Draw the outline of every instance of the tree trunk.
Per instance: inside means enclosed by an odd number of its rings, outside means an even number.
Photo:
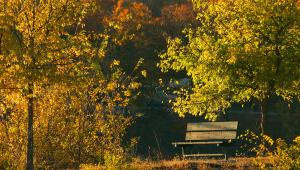
[[[28,170],[32,170],[34,169],[33,160],[34,151],[33,138],[33,122],[34,110],[33,105],[34,101],[33,94],[33,84],[31,83],[29,83],[28,100],[27,102],[28,106],[27,105],[28,113],[28,133],[27,150],[27,164],[26,169]]]
[[[266,131],[267,117],[267,111],[268,113],[267,108],[267,101],[265,98],[263,101],[262,99],[260,106],[261,104],[261,116],[260,125],[261,133],[264,135]]]

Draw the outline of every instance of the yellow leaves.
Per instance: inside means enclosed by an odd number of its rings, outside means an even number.
[[[227,59],[227,63],[231,64],[235,64],[237,60],[236,57],[237,56],[230,56],[228,60]]]
[[[266,135],[263,135],[263,140],[269,144],[271,146],[274,144],[274,140],[270,137]]]
[[[120,65],[120,61],[116,60],[113,60],[111,66],[111,68],[115,66],[119,66]]]
[[[131,82],[129,86],[131,89],[137,89],[141,87],[141,83],[135,82]]]
[[[115,89],[117,84],[114,82],[109,82],[107,86],[107,90],[112,91]]]
[[[293,141],[293,142],[298,143],[300,144],[300,136],[297,136]]]
[[[245,47],[245,52],[251,52],[252,50],[253,49],[251,44],[245,44],[244,49]]]
[[[124,93],[124,94],[126,97],[130,97],[132,94],[130,90],[126,90]]]
[[[0,150],[10,155],[4,157],[13,164],[18,161],[27,162],[20,158],[25,155],[26,127],[27,98],[34,98],[34,124],[36,155],[37,162],[44,162],[43,158],[48,158],[50,151],[54,153],[51,161],[64,163],[74,160],[75,147],[82,149],[83,155],[101,158],[103,149],[121,148],[121,141],[126,129],[131,123],[131,115],[126,112],[126,116],[123,115],[138,92],[141,85],[135,75],[128,76],[120,67],[120,61],[116,60],[112,61],[105,73],[101,69],[103,56],[105,56],[109,35],[100,35],[95,38],[84,30],[85,16],[94,14],[89,13],[89,0],[63,0],[41,1],[28,1],[8,0],[6,6],[7,14],[0,10],[0,35],[4,34],[5,39],[1,39],[1,60],[0,81],[14,90],[6,90],[0,89],[1,94],[5,96],[5,100],[1,97],[0,111],[5,112],[12,108],[13,113],[8,121],[0,124],[0,145],[4,146],[5,150]],[[131,26],[130,19],[133,15],[129,9],[124,9],[120,14],[120,22],[130,23],[126,26]],[[26,86],[30,82],[34,82],[33,94],[29,93]],[[104,40],[100,46],[98,51],[92,43]],[[4,161],[2,152],[0,152],[0,162]],[[107,147],[106,143],[113,143],[112,147]],[[137,25],[137,29],[141,29],[143,25]],[[2,31],[4,27],[11,29]],[[99,131],[105,133],[102,137]],[[121,30],[123,25],[118,25]],[[3,7],[0,1],[0,8]],[[142,72],[145,76],[147,72]]]
[[[146,70],[142,70],[142,73],[141,71],[142,76],[146,78],[147,76],[147,71]]]
[[[207,113],[209,114],[205,114],[205,119],[212,121],[216,121],[218,116],[216,115],[218,114],[212,113]]]
[[[249,152],[253,152],[258,156],[264,155],[268,149],[269,147],[269,145],[264,145],[268,143],[263,142],[265,141],[264,136],[260,134],[258,135],[256,134],[252,131],[248,129],[243,133],[236,138],[241,141],[243,144],[241,147],[242,152],[248,153]]]
[[[90,10],[89,0],[73,0],[69,1],[63,0],[43,1],[39,2],[25,1],[23,2],[15,0],[5,1],[6,11],[0,11],[0,15],[9,18],[5,23],[1,23],[1,28],[10,28],[4,32],[4,41],[8,42],[3,46],[1,43],[1,52],[5,50],[3,65],[7,65],[10,67],[5,67],[5,73],[10,72],[15,82],[21,83],[26,83],[26,81],[39,81],[47,84],[60,78],[59,83],[62,79],[69,81],[75,77],[85,72],[86,70],[83,71],[83,63],[79,61],[84,57],[87,58],[93,55],[89,41],[86,34],[83,29],[79,29],[75,32],[71,34],[69,33],[75,25],[81,26],[80,19],[90,14],[85,13]]]
[[[276,144],[274,149],[272,150],[267,150],[268,159],[270,160],[273,166],[279,169],[293,169],[296,167],[300,167],[300,156],[299,158],[300,151],[300,147],[299,143],[295,142],[291,144],[287,144],[285,140],[279,138],[279,139],[276,140]],[[297,138],[294,139],[297,140]]]

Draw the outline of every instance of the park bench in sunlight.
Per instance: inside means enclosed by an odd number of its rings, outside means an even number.
[[[176,147],[181,147],[182,151],[182,156],[185,157],[208,157],[212,156],[215,157],[224,156],[225,159],[227,159],[227,153],[226,146],[231,145],[236,138],[237,134],[238,121],[229,121],[227,122],[209,122],[189,123],[187,124],[187,128],[185,136],[185,141],[179,142],[175,142],[171,143]],[[195,146],[196,145],[215,145],[219,147],[221,147],[221,153],[191,153],[189,154],[185,153],[185,147],[191,146]]]

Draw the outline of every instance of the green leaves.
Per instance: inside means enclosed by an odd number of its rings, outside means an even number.
[[[215,2],[193,1],[195,9],[198,13],[197,18],[200,22],[201,26],[194,29],[186,29],[185,32],[187,40],[182,40],[178,38],[172,39],[168,41],[168,48],[166,52],[160,56],[162,60],[159,65],[162,71],[167,71],[172,70],[179,71],[184,70],[191,77],[193,84],[193,89],[184,97],[178,95],[178,99],[173,103],[173,108],[181,115],[188,113],[196,115],[208,114],[207,118],[219,112],[219,108],[229,108],[233,102],[243,103],[253,99],[260,100],[269,98],[271,96],[279,96],[288,100],[299,97],[299,93],[295,90],[300,88],[299,84],[300,74],[300,50],[299,45],[300,33],[299,20],[300,14],[295,0],[277,1],[230,0]]]

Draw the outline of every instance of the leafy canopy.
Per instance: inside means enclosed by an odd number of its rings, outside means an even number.
[[[190,89],[182,89],[176,92],[178,95],[177,99],[173,102],[173,108],[181,117],[188,113],[195,115],[201,115],[206,114],[206,118],[212,119],[216,118],[216,112],[229,108],[233,102],[243,103],[251,100],[255,100],[259,102],[266,100],[271,96],[278,96],[288,101],[295,99],[300,99],[300,80],[300,10],[296,0],[229,0],[208,2],[204,0],[193,1],[194,7],[197,12],[197,19],[201,22],[200,26],[195,29],[185,28],[186,39],[181,39],[177,38],[169,40],[167,51],[159,57],[162,59],[159,65],[164,72],[171,70],[179,71],[184,70],[191,79],[194,86]]]
[[[14,0],[10,1],[4,1],[0,3],[0,33],[1,37],[0,46],[0,54],[1,68],[0,72],[1,86],[14,86],[14,88],[21,88],[29,82],[34,82],[38,84],[53,82],[60,82],[62,78],[73,79],[82,75],[81,67],[84,67],[83,62],[77,62],[84,57],[92,56],[91,44],[88,43],[88,37],[83,30],[84,25],[83,21],[91,10],[92,1],[84,0],[80,1],[68,0],[50,0],[52,1],[39,0],[21,1]]]

